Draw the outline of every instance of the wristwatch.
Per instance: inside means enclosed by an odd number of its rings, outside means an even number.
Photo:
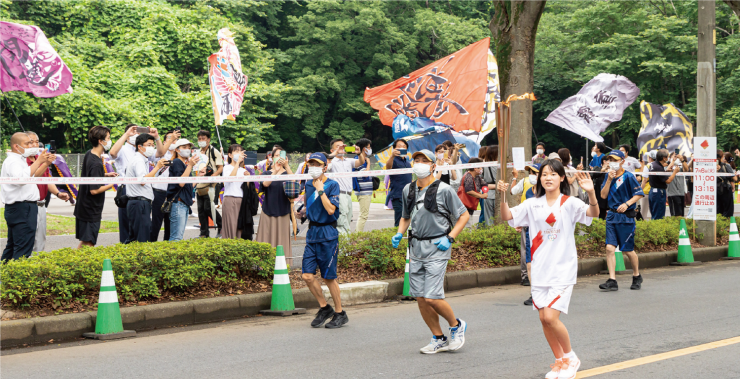
[[[447,237],[450,243],[451,244],[455,242],[455,238],[454,238],[449,235],[445,236]]]
[[[318,193],[318,197],[321,197],[324,193],[324,191],[323,190],[319,190]]]

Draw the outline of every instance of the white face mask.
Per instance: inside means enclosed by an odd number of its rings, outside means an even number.
[[[544,149],[537,149],[536,152],[537,150],[537,154],[541,155],[544,154]]]
[[[135,136],[130,136],[128,140],[128,144],[129,143],[133,145],[135,145],[136,139],[139,136],[137,135],[133,135]]]
[[[198,145],[200,148],[204,148],[208,145],[207,141],[198,141]]]
[[[536,185],[537,181],[537,175],[529,175],[529,181],[531,185]]]
[[[679,165],[681,164],[681,160],[680,159],[676,159],[674,162],[675,165]]]
[[[181,157],[188,158],[191,156],[191,150],[189,149],[181,149],[180,151],[179,149],[179,154]]]
[[[37,155],[39,151],[39,148],[37,147],[28,147],[30,148],[25,148],[24,152],[20,155],[25,158]]]
[[[336,156],[337,157],[342,157],[346,154],[342,151],[341,151],[337,153]]]
[[[105,145],[103,145],[105,151],[111,150],[110,149],[112,146],[112,140],[108,140]]]
[[[620,163],[616,162],[610,162],[609,165],[611,169],[615,171],[619,170],[620,166]]]
[[[437,158],[438,160],[442,160],[444,159],[444,155],[442,152],[441,154],[437,154]]]
[[[372,150],[371,148],[367,148],[366,150],[365,148],[365,154],[369,156],[370,155],[372,155]]]
[[[309,167],[308,170],[308,174],[314,179],[316,179],[322,176],[323,172],[323,168],[321,167]]]
[[[175,145],[173,144],[171,144],[168,148],[169,151],[174,151],[175,149]]]
[[[417,178],[421,179],[425,178],[431,174],[431,165],[423,163],[415,163],[413,167],[413,171],[417,176]]]
[[[145,151],[143,154],[144,156],[148,158],[152,157],[155,153],[156,152],[156,148],[152,146],[147,146],[146,148],[145,146]]]
[[[596,157],[597,156],[596,152],[593,152],[592,150],[591,155],[592,157]]]

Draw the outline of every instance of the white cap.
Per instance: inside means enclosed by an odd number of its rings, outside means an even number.
[[[188,145],[188,144],[192,146],[193,144],[186,139],[183,138],[176,141],[174,144],[175,149],[177,149],[179,147],[184,145]]]

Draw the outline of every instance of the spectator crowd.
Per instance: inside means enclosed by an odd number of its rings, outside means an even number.
[[[197,211],[201,238],[209,238],[214,228],[216,238],[240,238],[284,246],[287,258],[291,258],[291,240],[308,216],[307,205],[313,201],[305,195],[307,187],[318,193],[315,183],[304,181],[229,181],[222,183],[186,183],[80,184],[74,209],[76,238],[80,241],[78,247],[97,245],[107,190],[115,189],[120,243],[158,241],[162,228],[164,241],[183,240],[189,215]],[[631,147],[623,144],[611,152],[604,143],[595,143],[588,164],[574,162],[567,147],[548,153],[545,143],[539,142],[522,179],[518,170],[512,170],[509,192],[524,200],[533,197],[541,165],[548,160],[557,160],[567,169],[566,180],[571,194],[588,203],[588,196],[578,186],[574,171],[589,170],[594,183],[601,218],[609,221],[609,214],[629,213],[629,220],[660,219],[667,215],[691,217],[691,207],[685,216],[685,208],[692,201],[693,177],[676,174],[693,171],[693,158],[663,149],[654,150],[639,157],[630,157]],[[179,128],[162,134],[156,129],[129,124],[120,138],[113,143],[110,129],[98,125],[89,130],[88,141],[92,148],[83,156],[80,177],[99,177],[244,177],[254,175],[294,175],[284,149],[275,144],[262,161],[256,162],[241,145],[231,144],[223,152],[212,145],[210,131],[200,130],[192,142],[182,136]],[[53,184],[19,184],[4,183],[0,192],[8,228],[8,241],[1,257],[4,261],[30,255],[45,248],[46,230],[46,210],[51,194],[64,201],[70,201],[70,193],[62,191]],[[496,187],[501,167],[493,166],[461,170],[454,167],[461,164],[465,146],[447,140],[432,151],[434,179],[451,186],[470,214],[480,208],[479,224],[493,225],[496,212]],[[329,224],[339,234],[351,233],[353,193],[360,206],[355,231],[365,231],[373,195],[381,186],[379,177],[362,177],[335,177],[337,203]],[[1,176],[5,178],[51,177],[50,167],[56,158],[53,152],[47,151],[34,132],[14,133],[10,140],[11,149],[3,163]],[[322,171],[328,173],[346,173],[370,170],[373,152],[371,140],[362,138],[351,145],[338,137],[330,142],[328,153],[306,154],[294,174],[317,174],[319,169],[309,163],[318,154],[324,157]],[[740,151],[717,153],[717,172],[736,174],[717,178],[717,213],[729,217],[734,213],[734,194],[739,178],[736,164]],[[385,175],[386,209],[393,209],[394,224],[397,228],[404,214],[404,189],[415,179],[413,174]],[[412,169],[419,177],[406,140],[395,140],[391,146],[391,157],[384,165],[385,169]],[[625,180],[636,185],[625,209],[610,200],[609,187],[613,181],[622,184]],[[498,145],[481,146],[477,157],[468,157],[468,163],[499,161]],[[522,280],[527,283],[527,253],[530,240],[526,228],[522,228]],[[640,175],[645,172],[667,172],[671,175]],[[328,225],[312,221],[308,228]],[[116,170],[105,167],[109,158]]]

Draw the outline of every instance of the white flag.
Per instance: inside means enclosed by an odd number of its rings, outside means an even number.
[[[624,76],[601,73],[588,82],[577,94],[567,99],[548,116],[545,120],[577,134],[597,142],[603,142],[603,138],[599,135],[612,123],[621,120],[624,111],[640,94],[639,88]]]

